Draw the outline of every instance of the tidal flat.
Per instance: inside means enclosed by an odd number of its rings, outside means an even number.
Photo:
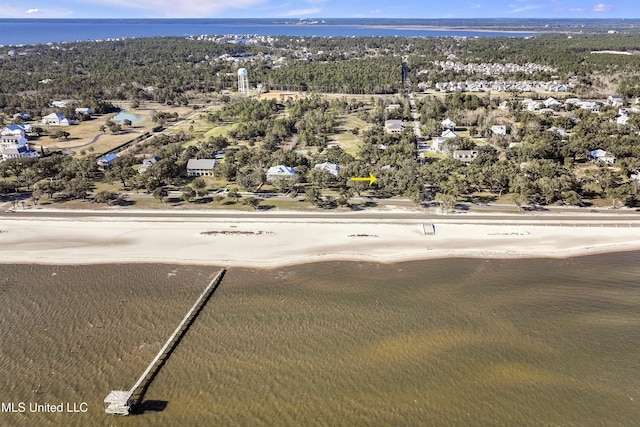
[[[0,425],[154,426],[161,425],[287,426],[548,425],[633,425],[640,417],[640,377],[637,362],[640,351],[640,298],[638,252],[561,259],[444,259],[383,265],[357,262],[316,263],[268,270],[232,268],[149,388],[144,399],[157,409],[126,417],[107,416],[101,404],[109,390],[130,388],[212,277],[218,267],[139,264],[71,266],[0,265],[0,349],[0,402],[87,402],[87,413],[0,413]]]

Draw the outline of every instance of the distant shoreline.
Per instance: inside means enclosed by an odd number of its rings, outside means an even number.
[[[560,30],[556,31],[531,30],[527,29],[501,29],[482,27],[468,27],[446,26],[413,25],[362,25],[361,28],[382,28],[396,30],[409,30],[432,31],[472,32],[489,33],[513,33],[517,34],[528,33],[538,34],[545,33],[555,33],[560,32]]]

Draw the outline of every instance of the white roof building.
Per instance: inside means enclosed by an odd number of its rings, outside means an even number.
[[[291,177],[295,176],[295,169],[284,165],[278,165],[270,168],[266,173],[266,180],[270,182],[275,179],[282,178]]]
[[[70,126],[73,122],[65,117],[62,113],[52,113],[42,118],[42,124],[54,126]]]
[[[336,164],[329,162],[323,162],[325,163],[315,164],[314,168],[323,170],[337,177],[340,170],[340,166]]]
[[[456,126],[456,123],[452,120],[449,117],[441,122],[442,127],[445,129],[455,130]]]

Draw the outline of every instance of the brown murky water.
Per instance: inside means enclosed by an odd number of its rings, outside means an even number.
[[[382,265],[349,262],[313,264],[268,271],[232,269],[144,396],[165,409],[123,418],[104,415],[102,401],[110,389],[129,389],[218,268],[158,265],[64,266],[0,266],[0,402],[87,403],[87,413],[0,413],[0,425],[131,426],[387,426],[637,426],[640,412],[640,253],[624,253],[560,260],[485,260],[453,259]]]

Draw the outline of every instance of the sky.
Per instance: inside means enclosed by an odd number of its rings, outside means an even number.
[[[634,0],[402,0],[190,0],[0,0],[0,18],[279,18],[417,18],[587,18],[640,18],[640,1]]]

